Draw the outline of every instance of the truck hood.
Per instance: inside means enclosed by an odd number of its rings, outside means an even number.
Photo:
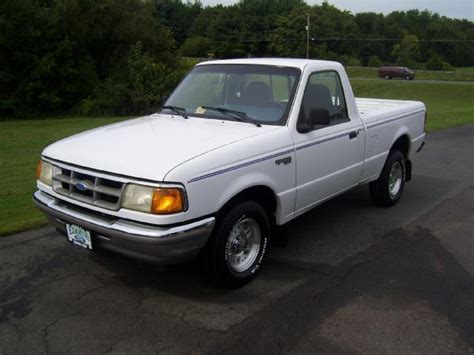
[[[84,167],[122,175],[156,181],[163,181],[167,173],[175,167],[189,160],[218,148],[235,142],[268,132],[278,127],[276,126],[266,126],[258,127],[246,123],[197,118],[186,119],[176,116],[155,114],[150,116],[126,121],[84,132],[64,139],[50,145],[43,152],[44,157]]]

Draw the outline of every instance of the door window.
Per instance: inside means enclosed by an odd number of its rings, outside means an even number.
[[[322,72],[313,73],[308,80],[299,114],[298,123],[298,130],[301,132],[314,130],[343,123],[349,121],[349,117],[347,113],[347,108],[340,78],[336,71],[326,71]]]

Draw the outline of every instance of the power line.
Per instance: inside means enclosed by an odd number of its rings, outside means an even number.
[[[313,40],[340,40],[347,41],[345,40],[351,41],[355,40],[360,41],[401,41],[404,39],[402,38],[393,39],[381,38],[366,38],[340,37],[322,37],[318,38],[313,38]],[[474,42],[474,39],[418,39],[419,42]]]
[[[403,38],[371,38],[349,37],[311,37],[311,41],[326,41],[330,40],[339,41],[357,41],[380,42],[399,42],[403,41]],[[290,39],[271,39],[267,38],[259,39],[236,39],[234,36],[233,38],[213,40],[213,42],[235,42],[244,43],[267,42],[293,42],[296,40],[294,38]],[[461,43],[465,42],[467,43],[471,42],[474,43],[474,39],[418,39],[418,42],[445,42],[449,43],[451,42],[455,43],[459,42]]]

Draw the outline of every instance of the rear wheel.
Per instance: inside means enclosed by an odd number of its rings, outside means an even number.
[[[385,75],[385,79],[388,80],[392,78],[388,75]]]
[[[370,191],[372,199],[377,205],[386,206],[393,206],[399,201],[403,193],[406,175],[406,169],[405,156],[400,152],[394,149],[389,155],[381,173],[378,179],[370,184]]]
[[[269,239],[270,226],[267,214],[261,205],[253,201],[245,201],[236,205],[221,216],[207,245],[201,256],[206,272],[213,282],[221,286],[232,288],[240,287],[254,278],[260,269],[264,258]]]

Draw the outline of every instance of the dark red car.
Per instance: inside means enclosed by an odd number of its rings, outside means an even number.
[[[386,79],[399,78],[403,78],[407,80],[413,80],[415,77],[415,72],[405,67],[385,66],[379,68],[379,77],[382,77]]]

